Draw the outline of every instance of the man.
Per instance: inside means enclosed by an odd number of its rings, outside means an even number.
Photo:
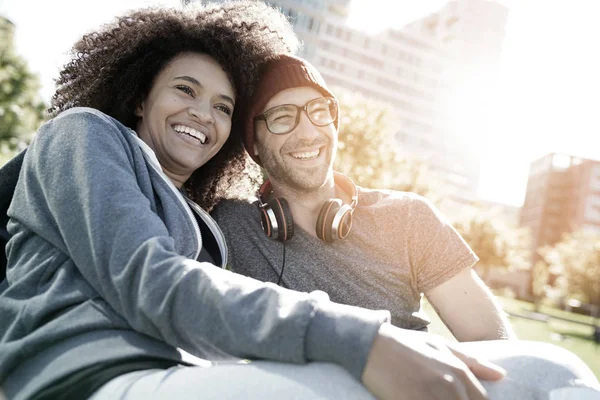
[[[230,266],[234,271],[300,291],[322,290],[328,293],[332,301],[373,309],[391,310],[392,323],[404,330],[383,324],[371,354],[389,349],[379,341],[385,338],[405,344],[406,354],[390,353],[379,371],[392,371],[388,374],[370,374],[373,358],[369,358],[362,380],[369,388],[374,379],[379,389],[372,390],[377,396],[403,399],[428,398],[420,384],[425,381],[439,389],[444,377],[432,375],[425,348],[432,347],[448,357],[446,362],[465,367],[483,380],[500,378],[489,368],[483,375],[481,369],[469,365],[474,359],[464,354],[493,358],[509,370],[509,376],[497,384],[484,383],[492,399],[546,399],[552,390],[569,384],[556,368],[588,370],[577,357],[568,353],[578,366],[574,369],[556,360],[566,355],[564,350],[550,346],[535,355],[526,352],[542,344],[508,341],[450,344],[423,332],[409,333],[414,330],[426,330],[428,321],[419,308],[421,297],[424,293],[459,341],[471,341],[515,338],[514,334],[494,296],[471,269],[478,259],[460,236],[428,201],[413,194],[356,187],[348,178],[334,172],[332,167],[337,145],[339,118],[337,100],[315,68],[307,61],[291,56],[283,55],[268,63],[246,112],[246,148],[251,157],[264,168],[269,177],[259,192],[259,199],[222,201],[213,213],[229,242]],[[478,399],[476,392],[453,388],[451,384],[438,393],[439,398]],[[595,385],[596,379],[586,372],[588,381]],[[391,362],[402,356],[401,366]],[[386,391],[395,386],[396,392]]]
[[[319,73],[306,61],[290,57],[283,57],[269,65],[249,107],[246,120],[246,148],[250,155],[268,174],[269,180],[261,190],[261,202],[268,205],[260,208],[247,202],[225,202],[214,213],[229,242],[233,268],[237,272],[300,291],[324,290],[333,301],[373,309],[391,310],[393,324],[406,329],[426,330],[429,322],[421,309],[421,293],[425,294],[444,322],[459,341],[471,341],[514,338],[514,333],[494,296],[471,268],[479,260],[466,243],[430,202],[414,194],[356,187],[349,179],[333,172],[339,124],[339,108],[335,96],[327,87]],[[261,226],[261,215],[265,216],[262,226],[277,225],[280,240],[269,239]],[[341,207],[340,213],[347,211],[344,218],[334,212]],[[282,238],[284,229],[288,237]]]

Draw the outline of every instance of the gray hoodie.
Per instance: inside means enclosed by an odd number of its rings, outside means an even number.
[[[192,364],[226,357],[257,358],[287,362],[328,361],[340,364],[360,378],[372,342],[381,323],[389,318],[389,313],[372,311],[330,302],[323,292],[303,293],[291,291],[242,276],[213,265],[196,261],[202,241],[194,218],[185,202],[132,132],[113,118],[89,108],[74,108],[53,119],[40,128],[26,155],[10,209],[7,280],[0,284],[0,383],[7,398],[23,399],[73,372],[103,362],[125,360],[146,356]],[[201,217],[209,226],[213,223],[205,213]]]

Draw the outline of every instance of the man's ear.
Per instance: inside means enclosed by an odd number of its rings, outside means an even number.
[[[143,106],[144,108],[143,102],[136,106],[134,113],[137,117],[142,117],[143,113]]]

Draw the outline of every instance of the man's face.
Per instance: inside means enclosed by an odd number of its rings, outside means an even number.
[[[254,151],[260,158],[272,182],[290,187],[297,190],[315,190],[323,186],[332,170],[337,144],[337,132],[334,122],[321,128],[312,124],[304,111],[301,111],[298,125],[289,133],[282,135],[272,134],[267,128],[265,121],[259,121],[255,122],[256,137]],[[271,98],[261,113],[276,106],[287,104],[303,106],[310,101],[323,96],[319,91],[311,87],[299,87],[281,91]]]

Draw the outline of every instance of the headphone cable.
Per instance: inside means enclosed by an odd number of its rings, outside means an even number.
[[[283,242],[283,247],[282,262],[281,273],[280,271],[279,277],[277,283],[277,285],[280,285],[282,278],[285,266],[285,259],[286,249],[285,242]]]

